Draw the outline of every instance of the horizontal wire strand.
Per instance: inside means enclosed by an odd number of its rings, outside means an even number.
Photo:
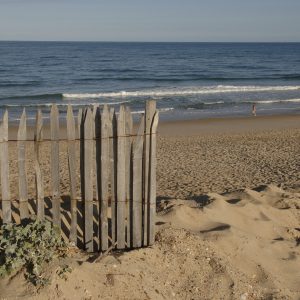
[[[158,133],[147,133],[140,135],[125,135],[119,136],[101,137],[97,137],[89,139],[85,138],[65,139],[43,139],[39,140],[31,139],[22,140],[14,139],[4,140],[0,141],[0,143],[13,142],[35,142],[39,143],[46,142],[58,142],[63,141],[61,142],[84,141],[94,141],[108,139],[124,138],[135,137],[148,136],[157,135],[160,133],[156,132]]]

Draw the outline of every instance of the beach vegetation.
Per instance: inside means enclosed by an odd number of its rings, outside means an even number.
[[[66,256],[67,250],[67,245],[62,239],[58,228],[54,226],[48,221],[32,221],[25,224],[5,224],[1,226],[0,233],[0,277],[8,276],[19,271],[24,270],[25,278],[35,285],[45,285],[49,280],[45,274],[46,267],[53,259]]]

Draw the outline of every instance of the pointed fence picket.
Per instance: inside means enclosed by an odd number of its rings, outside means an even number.
[[[70,236],[69,235],[70,242],[76,244],[77,236],[76,238],[77,230],[77,206],[76,189],[77,185],[76,174],[76,146],[75,142],[76,138],[75,127],[75,121],[71,105],[69,105],[67,111],[67,128],[68,150],[68,164],[69,168],[70,190],[70,199],[71,203],[70,207],[71,213]]]
[[[116,241],[116,212],[117,182],[117,121],[115,112],[114,108],[110,108],[110,126],[109,130],[110,132],[110,171],[109,175],[110,179],[110,192],[111,214],[111,221],[110,242],[111,240],[110,246],[114,248]]]
[[[36,116],[36,124],[34,138],[34,162],[35,176],[36,190],[37,212],[37,219],[39,220],[43,220],[45,215],[44,211],[45,207],[44,202],[44,188],[42,171],[40,165],[40,143],[42,140],[42,132],[43,124],[42,113],[40,109],[38,109]]]
[[[52,192],[52,204],[53,224],[59,227],[61,226],[60,221],[60,184],[59,180],[60,176],[59,171],[59,112],[57,106],[54,104],[51,109],[50,116],[50,123],[51,145],[51,170]]]
[[[100,190],[100,246],[102,250],[108,250],[108,210],[109,188],[109,155],[109,121],[110,123],[109,116],[109,111],[107,105],[105,105],[102,112],[101,121],[101,154],[100,152],[101,158],[101,170],[100,177],[101,177]]]
[[[149,192],[151,183],[149,175],[150,167],[150,155],[151,141],[150,137],[152,124],[154,115],[156,111],[156,101],[149,101],[146,103],[145,118],[145,129],[144,134],[145,132],[144,145],[144,153],[143,166],[144,170],[143,187],[143,228],[144,232],[143,241],[143,245],[145,246],[149,244],[149,230],[150,210],[149,212],[150,205]]]
[[[10,195],[9,158],[9,143],[17,141],[18,169],[18,182],[19,222],[29,218],[41,220],[49,219],[63,232],[65,228],[66,217],[61,215],[67,210],[69,218],[68,231],[64,236],[73,244],[80,245],[89,252],[98,251],[105,251],[109,249],[126,249],[152,245],[155,238],[156,186],[156,137],[158,121],[158,114],[155,101],[147,101],[146,110],[137,125],[137,131],[134,135],[132,114],[129,108],[122,105],[117,113],[106,105],[101,109],[97,106],[80,109],[75,119],[72,105],[68,106],[66,116],[66,139],[61,138],[60,114],[56,104],[52,105],[50,113],[50,137],[45,138],[43,132],[44,128],[42,110],[37,111],[34,132],[34,139],[30,140],[27,135],[26,112],[24,108],[19,124],[17,140],[8,140],[8,111],[4,113],[0,128],[0,158],[1,198],[0,223],[9,223],[13,221],[12,216],[14,205]],[[62,166],[60,165],[61,141],[67,144],[68,179],[69,193],[68,197],[69,205],[63,205],[66,197],[61,194],[60,183],[60,173]],[[26,149],[30,148],[30,142],[33,146],[33,159],[36,192],[34,201],[36,208],[29,209],[31,204],[28,194],[27,172],[26,165],[29,158]],[[41,161],[41,145],[45,142],[50,142],[50,174],[46,173],[44,162]],[[46,181],[50,183],[50,196],[45,189]],[[46,216],[46,211],[51,213]]]
[[[143,238],[143,201],[141,201],[143,198],[143,156],[144,134],[144,130],[145,126],[144,121],[144,115],[141,119],[137,134],[134,141],[133,146],[133,154],[132,158],[133,172],[133,179],[132,208],[133,213],[132,216],[132,243],[133,247],[141,247]]]
[[[130,245],[131,237],[131,202],[130,202],[132,191],[132,170],[131,172],[132,164],[132,158],[131,160],[132,152],[132,140],[133,122],[132,115],[131,111],[129,107],[126,107],[125,112],[125,132],[126,136],[125,155],[125,171],[126,177],[125,175],[126,193],[126,218],[127,220],[126,224],[127,232],[126,230],[127,238],[127,245]]]
[[[85,113],[84,122],[84,183],[84,195],[83,199],[85,206],[84,214],[85,232],[85,237],[84,244],[85,242],[85,247],[89,252],[93,252],[94,248],[93,241],[93,150],[94,146],[93,133],[94,126],[93,125],[93,116],[90,108],[88,108]]]
[[[20,217],[21,221],[25,220],[29,218],[28,198],[27,189],[27,175],[25,162],[26,148],[26,114],[25,109],[24,109],[21,117],[17,136],[18,142],[17,141],[18,155],[18,160],[19,178],[18,176],[19,182],[19,199],[20,203],[19,207],[20,213]]]
[[[0,142],[0,149],[1,171],[1,181],[2,203],[2,218],[4,223],[10,223],[12,219],[11,201],[10,196],[10,191],[9,172],[9,168],[8,145],[8,111],[6,110],[3,116],[1,125]]]

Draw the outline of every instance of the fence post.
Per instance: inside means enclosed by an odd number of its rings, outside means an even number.
[[[98,163],[98,160],[101,160],[101,155],[97,154],[101,152],[101,139],[97,139],[100,137],[101,133],[101,117],[99,104],[93,104],[92,108],[93,128],[93,138],[96,138],[93,142],[93,159],[95,159],[96,163],[94,171],[95,176],[94,176],[93,180],[93,184],[95,184],[95,188],[94,195],[96,201],[97,209],[99,206],[99,178],[98,178],[101,171],[100,168],[101,163]]]
[[[75,130],[75,123],[72,106],[68,104],[67,115],[67,123],[68,155],[69,176],[70,182],[70,189],[71,211],[71,215],[70,236],[69,238],[71,243],[76,244],[77,240],[77,208],[76,189],[77,185],[76,174],[76,154],[75,141],[76,137]]]
[[[144,200],[143,198],[144,204],[144,217],[143,221],[144,231],[143,245],[146,246],[149,244],[148,236],[149,228],[148,229],[149,223],[149,204],[150,206],[149,199],[149,171],[150,167],[149,166],[150,144],[150,140],[151,126],[156,109],[156,101],[152,100],[146,102],[145,117],[145,130],[144,153],[144,187],[143,194]]]
[[[125,248],[125,214],[126,188],[125,175],[126,177],[125,170],[126,172],[125,165],[125,142],[126,144],[125,136],[126,132],[125,131],[125,109],[123,105],[121,105],[120,108],[118,120],[118,132],[117,145],[118,149],[117,168],[117,249],[121,249]]]
[[[38,109],[36,116],[36,126],[34,138],[35,142],[34,143],[34,159],[36,186],[37,209],[37,219],[39,220],[43,220],[44,218],[44,191],[43,178],[40,166],[40,162],[39,151],[40,146],[39,144],[42,139],[42,125],[43,127],[42,113],[40,109]]]
[[[85,246],[88,252],[93,252],[94,248],[93,241],[93,152],[94,140],[93,142],[94,135],[93,131],[94,127],[93,122],[93,116],[90,108],[88,108],[85,115],[84,122],[84,172],[83,176],[84,180],[84,199],[85,211],[84,215],[85,223],[85,233],[84,231]]]
[[[108,106],[104,105],[101,118],[101,186],[100,191],[101,189],[100,198],[100,230],[101,250],[104,251],[108,249],[108,224],[107,211],[108,207],[109,187],[109,171],[110,167],[109,160],[109,123],[110,123]]]
[[[111,246],[114,247],[116,240],[116,207],[117,185],[117,122],[114,108],[110,108],[110,129],[109,127],[110,134],[110,151],[109,149],[110,157],[110,170],[111,202]]]
[[[125,172],[126,176],[125,178],[126,182],[126,217],[127,221],[126,225],[127,231],[127,247],[130,247],[131,235],[131,208],[132,188],[132,184],[131,186],[132,180],[132,139],[133,121],[131,111],[129,107],[126,107],[125,115],[126,121],[125,120],[126,142],[126,152],[125,156],[126,170]]]
[[[12,221],[11,208],[10,190],[9,173],[9,168],[8,145],[8,112],[9,111],[5,110],[2,121],[1,128],[1,138],[0,142],[1,155],[0,160],[1,158],[1,180],[2,202],[3,223],[9,223]]]
[[[82,234],[83,244],[83,249],[85,246],[84,247],[85,235],[85,225],[84,221],[85,211],[85,207],[84,196],[85,192],[84,190],[85,186],[84,177],[84,124],[86,112],[86,109],[79,109],[78,112],[77,120],[79,144],[79,167],[80,173],[79,184],[80,190],[79,194],[80,196],[80,200],[78,203],[78,210],[80,217],[77,221],[79,229],[78,235]]]
[[[28,198],[27,187],[27,177],[25,160],[26,152],[26,137],[27,139],[26,130],[26,112],[24,107],[21,117],[17,136],[18,143],[17,141],[18,155],[18,168],[19,174],[18,178],[19,184],[19,200],[20,206],[19,206],[21,222],[29,218]]]
[[[157,129],[159,118],[159,114],[158,109],[153,117],[153,121],[151,125],[151,129],[150,150],[150,160],[149,167],[150,165],[149,174],[149,215],[148,238],[148,245],[150,245],[154,244],[155,238],[155,226],[156,204],[156,167],[157,163],[156,154],[156,145],[157,133]]]
[[[86,111],[81,109],[78,110],[77,120],[78,132],[80,156],[80,193],[81,199],[82,200],[83,199],[84,195],[84,120]],[[83,206],[82,201],[80,203],[81,212],[82,210],[83,212]]]
[[[141,247],[142,243],[143,235],[143,224],[142,220],[143,206],[143,171],[143,152],[145,120],[144,115],[143,115],[140,121],[138,130],[137,135],[133,143],[133,154],[132,158],[133,160],[132,165],[133,163],[132,194],[132,247]]]
[[[52,202],[53,220],[53,224],[61,228],[60,219],[60,198],[59,181],[60,183],[59,174],[59,114],[57,106],[54,103],[51,108],[50,119],[51,143],[51,169],[52,191]]]

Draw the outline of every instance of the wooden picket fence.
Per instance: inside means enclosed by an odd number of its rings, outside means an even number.
[[[21,222],[30,219],[42,220],[46,218],[46,196],[50,201],[51,221],[63,231],[62,216],[62,200],[60,192],[60,142],[67,143],[68,168],[69,176],[69,211],[70,221],[68,233],[65,237],[72,243],[79,245],[80,241],[78,232],[82,230],[82,247],[90,252],[112,249],[127,249],[152,245],[155,237],[156,189],[156,135],[159,115],[157,110],[155,101],[148,101],[135,133],[133,134],[133,123],[131,111],[128,107],[121,105],[118,113],[106,105],[101,109],[97,106],[80,109],[77,118],[74,117],[72,106],[68,106],[66,117],[66,139],[60,139],[61,120],[57,106],[53,103],[50,113],[50,135],[48,139],[42,136],[45,127],[41,110],[37,111],[34,132],[34,139],[28,139],[25,108],[21,117],[16,140],[8,140],[8,111],[4,112],[0,132],[0,141],[1,191],[2,195],[0,219],[2,223],[9,223],[13,221],[12,212],[16,210],[11,199],[9,165],[9,142],[17,142],[18,172],[18,214]],[[36,193],[35,200],[35,210],[29,209],[26,161],[26,148],[29,143],[33,144],[33,156]],[[50,148],[50,174],[46,174],[42,168],[40,147],[43,142],[48,142]],[[51,195],[45,195],[44,184],[46,176],[50,176],[51,188]],[[80,163],[80,180],[75,170]],[[83,222],[77,221],[80,215]],[[78,188],[81,195],[78,199]]]

